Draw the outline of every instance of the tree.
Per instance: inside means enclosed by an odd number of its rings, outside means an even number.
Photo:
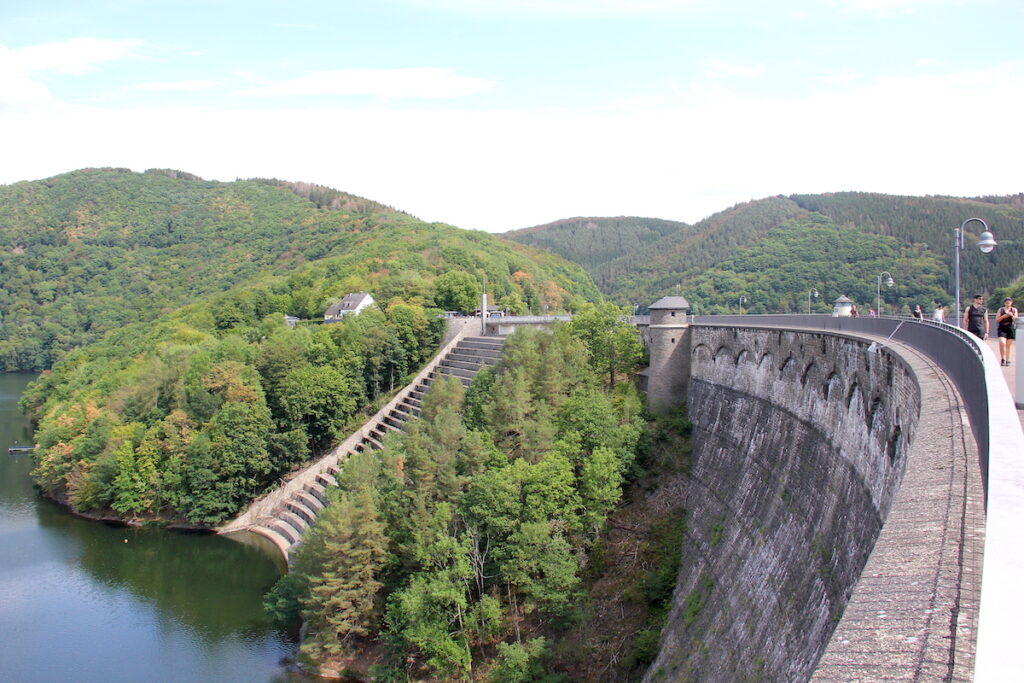
[[[644,351],[635,327],[628,322],[625,311],[610,303],[606,303],[599,306],[587,304],[578,311],[568,325],[572,333],[580,338],[589,351],[591,364],[594,369],[607,375],[609,387],[613,387],[618,373],[632,371],[643,359]]]
[[[348,420],[355,412],[360,402],[361,384],[333,365],[321,366],[306,365],[288,373],[282,382],[278,398],[287,430],[303,428],[308,435],[314,450],[320,451],[332,444]]]
[[[312,539],[306,541],[313,546],[319,562],[316,571],[307,573],[308,581],[307,594],[301,598],[302,616],[308,625],[308,635],[303,648],[313,657],[340,655],[353,637],[368,635],[375,619],[375,599],[382,585],[379,579],[387,554],[384,525],[379,516],[373,492],[364,487],[353,493],[344,491],[319,516]]]
[[[211,524],[219,523],[235,512],[262,489],[272,468],[266,442],[271,425],[269,412],[263,404],[255,402],[227,402],[211,420],[209,426],[191,441],[188,450],[188,469],[186,479],[188,487],[188,517],[194,521]]]
[[[577,574],[579,566],[571,547],[564,537],[553,529],[553,523],[544,521],[523,524],[510,538],[508,544],[509,552],[500,565],[500,575],[527,599],[527,608],[538,607],[552,613],[561,614],[575,601],[580,582]]]
[[[594,450],[583,466],[580,476],[579,487],[583,513],[583,523],[589,532],[596,536],[604,525],[605,520],[622,495],[621,486],[622,478],[620,459],[612,448],[600,447]]]
[[[462,270],[451,270],[437,277],[434,282],[434,300],[436,305],[445,310],[452,310],[466,312],[471,312],[477,308],[480,299],[481,289],[480,285],[474,277]]]
[[[490,673],[487,683],[530,683],[539,679],[544,674],[542,659],[546,652],[547,645],[545,637],[538,637],[529,640],[524,643],[498,643],[497,648],[498,654],[497,663]]]
[[[431,518],[429,526],[417,535],[415,553],[422,569],[413,574],[407,586],[393,594],[388,604],[387,619],[389,631],[420,652],[429,666],[447,678],[470,678],[472,669],[472,658],[469,646],[474,625],[470,619],[468,587],[473,573],[469,560],[469,541],[464,538],[458,539],[450,534],[449,527],[452,522],[452,508],[440,502]]]

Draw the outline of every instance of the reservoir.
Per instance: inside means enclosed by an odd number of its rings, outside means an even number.
[[[30,479],[32,454],[7,454],[8,445],[32,443],[28,422],[17,409],[17,400],[33,375],[0,375],[0,550],[0,681],[205,681],[289,682],[309,679],[288,672],[281,660],[293,655],[294,645],[285,633],[273,629],[261,606],[262,595],[281,574],[274,559],[258,549],[213,535],[180,533],[159,529],[124,528],[78,518],[39,496]]]

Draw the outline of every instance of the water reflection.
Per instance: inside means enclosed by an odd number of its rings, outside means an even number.
[[[274,560],[259,549],[216,536],[119,527],[73,517],[57,506],[38,497],[28,477],[32,465],[30,455],[6,455],[7,444],[30,442],[27,425],[15,405],[28,377],[0,374],[0,445],[4,446],[0,474],[0,681],[74,681],[292,681],[301,679],[286,673],[279,660],[290,655],[293,646],[284,634],[273,631],[260,605],[261,595],[280,575]]]

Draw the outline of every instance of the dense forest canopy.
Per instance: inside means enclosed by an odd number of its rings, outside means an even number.
[[[160,518],[212,525],[225,520],[295,466],[332,446],[378,398],[398,388],[436,350],[443,327],[438,315],[454,294],[486,282],[491,299],[518,312],[566,311],[599,299],[596,289],[581,268],[543,251],[440,224],[428,224],[385,207],[316,186],[282,187],[280,180],[212,184],[178,172],[135,173],[100,169],[4,188],[19,196],[44,195],[6,205],[4,234],[18,246],[3,254],[16,272],[5,290],[2,347],[7,370],[33,368],[57,360],[24,395],[22,404],[38,424],[35,479],[48,494],[80,510],[131,518]],[[321,324],[326,306],[357,290],[372,293],[376,307],[336,324]],[[81,317],[59,317],[77,301],[90,301]],[[285,314],[306,321],[289,327]],[[459,298],[461,306],[475,305],[475,299]],[[66,222],[73,215],[89,217],[77,223]],[[305,194],[330,207],[320,209]],[[372,213],[347,213],[353,206]]]
[[[613,218],[573,218],[505,233],[503,236],[514,241],[546,249],[580,265],[589,270],[603,263],[642,250],[648,245],[663,237],[688,227],[685,223],[651,218],[617,217]]]
[[[974,221],[966,226],[967,244],[961,255],[961,290],[1001,293],[1024,290],[1024,200],[1024,196],[975,198],[911,197],[849,192],[820,195],[779,196],[741,204],[651,241],[639,240],[620,255],[603,261],[576,253],[564,242],[572,235],[557,224],[507,233],[508,239],[541,244],[585,266],[605,295],[622,304],[643,306],[666,294],[683,294],[703,313],[735,311],[741,296],[755,312],[805,312],[808,292],[818,290],[819,298],[812,297],[812,308],[823,313],[840,294],[849,296],[866,308],[874,303],[878,275],[884,271],[892,273],[896,286],[886,292],[886,312],[906,312],[915,305],[953,304],[953,232],[966,218],[977,217],[987,221],[1001,246],[986,256],[973,247],[981,226]],[[617,239],[606,232],[604,240]],[[624,234],[638,232],[633,226]]]
[[[639,477],[648,460],[650,438],[641,415],[642,398],[629,383],[608,383],[602,339],[616,338],[639,352],[637,330],[621,319],[621,309],[584,307],[584,323],[574,320],[550,333],[523,329],[510,336],[498,367],[482,371],[466,391],[456,379],[439,381],[425,397],[422,417],[387,437],[384,451],[356,454],[346,461],[330,503],[297,551],[292,569],[267,597],[268,608],[282,621],[302,617],[305,630],[301,659],[318,665],[372,658],[364,654],[385,644],[384,660],[371,671],[376,680],[418,680],[559,681],[584,658],[600,658],[618,680],[636,677],[650,655],[650,643],[632,633],[629,641],[642,640],[641,650],[611,661],[603,651],[584,655],[580,647],[598,647],[573,632],[592,608],[587,592],[603,571],[598,565],[606,520],[621,498],[624,484]],[[670,593],[652,573],[636,572],[630,602],[639,603],[656,638]],[[681,532],[671,536],[676,544],[656,568],[674,582]],[[620,370],[634,370],[639,354],[624,352],[633,359]]]
[[[0,186],[0,271],[5,276],[0,291],[0,371],[37,370],[49,367],[71,349],[101,337],[107,331],[137,322],[149,321],[197,299],[268,276],[291,274],[307,263],[342,257],[320,269],[333,268],[331,280],[321,280],[318,288],[296,287],[289,291],[290,301],[274,300],[281,312],[304,318],[318,318],[329,303],[349,291],[371,291],[378,302],[399,295],[429,303],[434,275],[457,268],[493,283],[499,300],[518,310],[565,309],[575,297],[595,299],[597,292],[584,272],[539,250],[516,246],[490,236],[421,221],[377,203],[317,185],[270,180],[212,182],[178,171],[133,172],[122,169],[87,169],[44,180]]]

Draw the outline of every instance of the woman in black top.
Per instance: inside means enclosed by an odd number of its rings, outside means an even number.
[[[989,335],[989,326],[987,310],[984,306],[984,296],[977,293],[974,297],[974,302],[965,310],[963,320],[963,326],[969,332],[982,339],[987,339]]]
[[[1013,300],[1010,298],[1006,298],[996,315],[997,331],[998,341],[1001,360],[1001,365],[1005,366],[1009,366],[1013,342],[1015,338],[1015,322],[1020,313],[1017,308],[1013,306]]]

